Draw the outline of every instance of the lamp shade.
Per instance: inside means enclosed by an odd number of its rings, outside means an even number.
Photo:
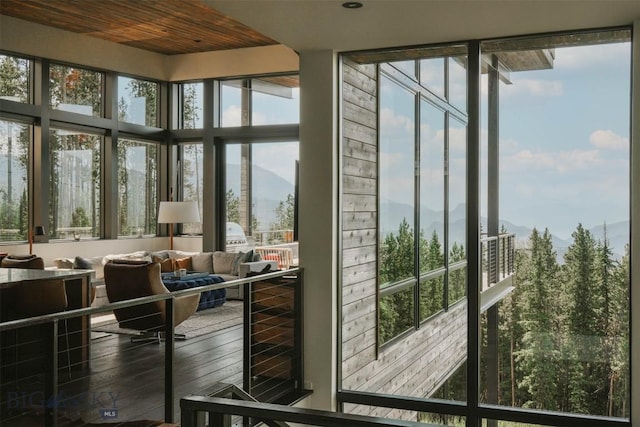
[[[161,201],[159,207],[157,223],[200,223],[200,218],[199,211],[196,202],[183,202]]]
[[[34,229],[34,235],[37,236],[43,236],[45,233],[44,227],[42,226],[35,226]]]

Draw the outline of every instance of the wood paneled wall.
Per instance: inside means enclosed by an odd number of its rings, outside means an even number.
[[[466,301],[462,301],[450,308],[448,312],[440,312],[419,329],[402,340],[377,351],[377,252],[378,232],[377,228],[378,160],[377,152],[378,136],[377,66],[370,64],[361,65],[343,58],[342,107],[342,202],[341,351],[341,367],[342,389],[408,396],[422,397],[431,395],[466,358]],[[416,413],[357,405],[345,405],[345,411],[353,413],[415,420]]]

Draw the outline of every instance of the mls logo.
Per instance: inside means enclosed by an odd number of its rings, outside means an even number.
[[[117,419],[118,417],[118,410],[116,409],[110,408],[112,409],[100,409],[99,412],[102,419]]]

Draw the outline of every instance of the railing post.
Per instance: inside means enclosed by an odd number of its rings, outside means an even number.
[[[46,345],[43,356],[44,360],[44,399],[43,403],[44,407],[45,427],[57,427],[57,415],[59,402],[58,401],[58,319],[54,319],[50,324],[44,324],[40,326],[44,331],[44,338]]]
[[[173,423],[174,415],[174,373],[173,369],[174,349],[174,298],[169,298],[165,300],[166,308],[166,316],[164,332],[165,336],[165,376],[164,380],[165,412],[165,422],[169,423]]]

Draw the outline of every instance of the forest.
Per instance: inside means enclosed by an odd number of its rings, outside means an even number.
[[[514,289],[499,305],[498,357],[499,365],[498,404],[508,406],[550,411],[626,418],[630,417],[630,370],[629,303],[630,265],[628,244],[623,258],[616,258],[606,238],[597,240],[579,223],[572,235],[572,243],[559,263],[549,230],[540,231],[534,228],[525,247],[516,250]],[[382,252],[380,260],[399,260],[406,256],[405,268],[413,263],[413,257],[405,250],[414,244],[407,237],[412,232],[401,225],[399,234],[387,236],[383,248],[393,250],[398,256]],[[466,371],[463,365],[444,386],[430,397],[466,401]],[[381,334],[398,327],[396,323],[407,311],[407,301],[396,297],[395,304],[381,304],[381,311],[393,311],[395,315],[381,315]],[[425,256],[421,261],[433,266],[441,265],[442,251],[435,235],[429,242],[421,238]],[[482,320],[481,387],[480,400],[486,403],[485,362],[487,345],[486,316]],[[433,310],[434,304],[428,298],[435,298],[441,305],[442,295],[432,292],[420,297],[425,310]],[[388,279],[387,265],[380,268]],[[433,416],[424,415],[423,420],[435,420]],[[454,417],[448,417],[447,422],[455,424]]]

